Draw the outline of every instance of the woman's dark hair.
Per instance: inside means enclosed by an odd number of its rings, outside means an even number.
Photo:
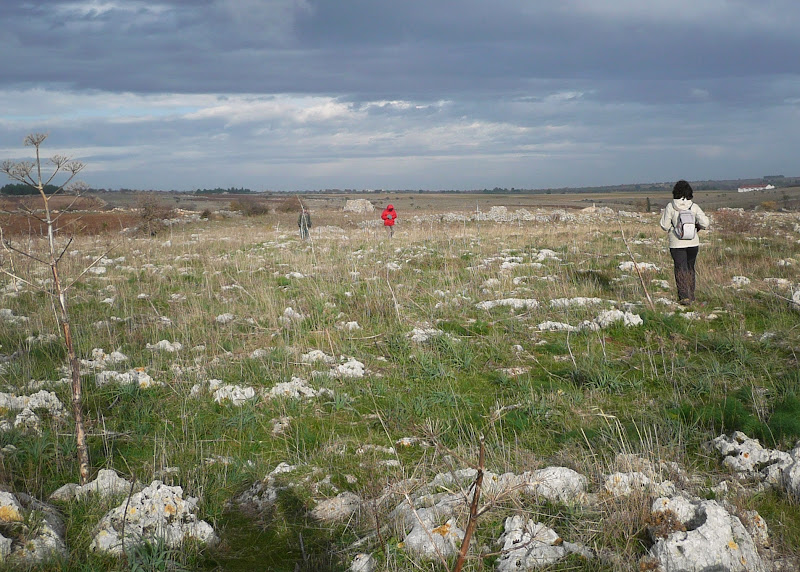
[[[680,180],[673,186],[673,199],[693,199],[693,191],[691,185],[685,180]]]

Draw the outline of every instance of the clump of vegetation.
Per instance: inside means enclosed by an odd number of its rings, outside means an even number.
[[[230,203],[230,209],[233,211],[239,212],[246,216],[261,216],[269,213],[269,206],[262,200],[250,197],[244,197],[235,200]]]
[[[154,193],[142,193],[137,196],[136,203],[136,207],[140,221],[139,228],[146,236],[154,236],[164,231],[167,227],[166,221],[174,217],[174,207],[166,203],[162,200]]]

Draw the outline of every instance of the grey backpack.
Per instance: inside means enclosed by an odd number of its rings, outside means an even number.
[[[691,240],[695,238],[697,230],[695,215],[691,210],[687,209],[678,211],[678,220],[675,226],[675,233],[678,238],[682,240]]]

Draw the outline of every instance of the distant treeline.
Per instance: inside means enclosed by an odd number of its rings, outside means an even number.
[[[13,195],[17,196],[22,195],[38,195],[40,191],[26,184],[20,183],[10,183],[12,184],[7,184],[0,188],[0,195]],[[53,185],[45,185],[44,190],[45,194],[49,195],[54,193],[59,190],[60,187]]]
[[[194,194],[206,195],[217,194],[250,194],[254,192],[250,189],[246,188],[238,188],[232,187],[226,189],[222,188],[206,189],[198,189],[194,191]]]

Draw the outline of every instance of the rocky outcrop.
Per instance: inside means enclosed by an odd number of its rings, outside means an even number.
[[[767,569],[756,548],[755,542],[738,517],[732,515],[720,504],[712,500],[692,500],[679,496],[671,498],[660,497],[652,504],[652,516],[649,531],[655,543],[649,552],[650,556],[664,572],[700,572],[713,570],[723,572],[766,572]]]
[[[100,470],[96,479],[82,486],[74,483],[70,483],[61,487],[51,494],[50,501],[68,501],[76,499],[82,499],[89,495],[93,495],[101,498],[105,498],[118,495],[129,495],[136,487],[131,482],[123,478],[119,477],[115,471],[107,469]]]
[[[24,566],[35,566],[52,559],[66,556],[67,552],[64,541],[65,527],[57,511],[51,506],[22,493],[0,492],[0,563],[7,562]]]
[[[789,494],[796,498],[800,498],[800,444],[789,453],[762,447],[758,440],[749,438],[746,434],[736,430],[731,436],[722,435],[714,439],[710,445],[723,456],[723,465],[728,468],[742,478],[755,478],[770,486],[785,490]]]
[[[133,495],[103,517],[97,527],[89,549],[115,555],[123,555],[123,547],[127,547],[153,541],[160,538],[169,548],[179,548],[185,539],[194,539],[204,544],[214,545],[219,539],[210,524],[197,518],[196,513],[198,500],[193,497],[183,498],[183,490],[180,486],[170,487],[156,480],[142,491]]]

